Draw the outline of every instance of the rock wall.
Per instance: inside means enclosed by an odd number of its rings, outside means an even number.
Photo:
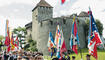
[[[37,41],[37,45],[38,51],[44,53],[42,54],[48,55],[48,53],[49,55],[47,46],[49,34],[48,32],[51,31],[54,38],[55,38],[56,28],[56,27],[59,22],[60,28],[61,29],[62,27],[63,31],[64,37],[66,44],[67,49],[70,50],[70,40],[72,25],[72,20],[74,19],[70,18],[64,18],[66,19],[60,18],[52,18],[54,19],[50,19],[39,22],[35,23],[37,22],[33,22],[32,28],[33,26],[32,30],[33,28],[32,33],[33,31],[32,36],[33,40],[36,40]],[[77,26],[79,37],[81,48],[82,48],[86,47],[85,42],[85,38],[84,29],[83,25],[84,27],[84,22],[86,21],[82,20],[79,20],[79,23],[77,23]]]

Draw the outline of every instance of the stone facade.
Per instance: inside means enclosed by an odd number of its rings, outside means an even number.
[[[31,34],[33,40],[37,41],[37,45],[38,51],[43,53],[43,54],[47,55],[49,54],[48,51],[47,44],[49,35],[49,31],[52,32],[53,37],[55,38],[56,28],[56,27],[59,22],[60,28],[61,30],[61,28],[63,29],[63,33],[66,44],[67,50],[70,50],[70,45],[69,47],[70,43],[69,44],[70,40],[72,25],[72,19],[73,21],[72,15],[68,17],[67,16],[63,17],[61,17],[53,18],[53,7],[48,4],[45,0],[41,0],[37,5],[32,11],[32,22],[26,25],[25,26],[27,30],[28,34],[27,33],[27,37],[30,37]],[[78,16],[80,15],[77,15],[77,21],[76,19],[77,23],[77,27],[79,36],[80,44],[81,48],[87,47],[86,46],[85,42],[86,38],[86,37],[84,33],[84,28],[85,22],[88,18],[89,17],[85,14],[86,15],[81,16],[83,15]]]

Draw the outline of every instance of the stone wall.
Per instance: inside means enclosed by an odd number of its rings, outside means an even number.
[[[37,17],[38,13],[38,8],[36,8],[32,13],[32,38],[33,40],[37,40],[38,38],[37,39],[38,35],[37,36],[38,33],[38,25],[37,27],[38,23]]]
[[[35,39],[37,41],[37,45],[38,51],[42,52],[46,55],[50,54],[48,52],[47,44],[48,42],[49,33],[47,32],[51,31],[54,38],[55,38],[56,28],[58,22],[60,26],[60,30],[62,27],[63,31],[64,37],[66,44],[67,49],[70,50],[70,45],[69,47],[70,43],[70,39],[69,41],[71,34],[72,24],[72,20],[74,19],[68,18],[64,18],[66,19],[60,18],[52,18],[54,19],[47,20],[40,22],[33,22],[33,26],[32,24],[33,28],[32,33],[33,31],[32,36],[34,41]],[[79,37],[81,48],[82,48],[86,47],[85,42],[84,27],[83,28],[85,20],[79,20],[79,24],[77,24],[77,26]]]
[[[43,20],[50,19],[52,18],[53,12],[53,8],[43,7],[38,7],[38,13],[37,18],[39,22]]]
[[[32,28],[28,28],[27,30],[26,28],[27,33],[26,37],[26,41],[32,37]]]

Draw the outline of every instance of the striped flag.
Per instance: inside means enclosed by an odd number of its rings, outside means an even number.
[[[48,51],[51,52],[51,59],[53,55],[54,55],[55,51],[55,45],[53,37],[51,32],[49,32],[49,36],[48,45]]]
[[[63,31],[61,29],[61,44],[60,53],[62,56],[62,53],[67,51],[66,45],[65,42],[63,35]]]
[[[61,30],[60,29],[58,24],[57,26],[56,33],[55,40],[57,51],[56,56],[58,56],[56,57],[60,59],[58,60],[61,60],[62,56],[62,53],[67,51],[66,45],[65,42],[63,35],[63,31]]]
[[[97,53],[97,45],[98,47],[101,43],[102,45],[102,42],[100,38],[98,30],[93,16],[92,13],[92,12],[89,7],[89,12],[88,12],[90,20],[89,30],[89,34],[88,38],[89,36],[88,41],[89,54],[90,54],[95,58],[97,59],[98,58]]]
[[[57,49],[59,49],[59,48],[61,45],[61,35],[59,27],[59,25],[57,25],[55,38],[55,41],[54,41]]]
[[[10,40],[9,32],[9,28],[8,24],[9,26],[9,22],[10,21],[6,20],[6,24],[5,33],[5,45],[8,46],[10,45]]]
[[[56,56],[58,56],[56,57],[60,59],[61,57],[60,51],[61,47],[61,33],[59,27],[59,25],[57,25],[55,38],[55,42],[57,50]]]
[[[71,37],[70,42],[70,46],[73,51],[77,54],[78,54],[78,49],[79,41],[77,29],[75,18],[77,18],[75,16],[73,17],[72,28]]]

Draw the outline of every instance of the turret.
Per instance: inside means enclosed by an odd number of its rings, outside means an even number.
[[[40,21],[47,19],[51,19],[53,15],[53,7],[44,0],[40,0],[40,1],[32,11],[33,16],[33,20],[38,20],[38,22],[42,22]]]

